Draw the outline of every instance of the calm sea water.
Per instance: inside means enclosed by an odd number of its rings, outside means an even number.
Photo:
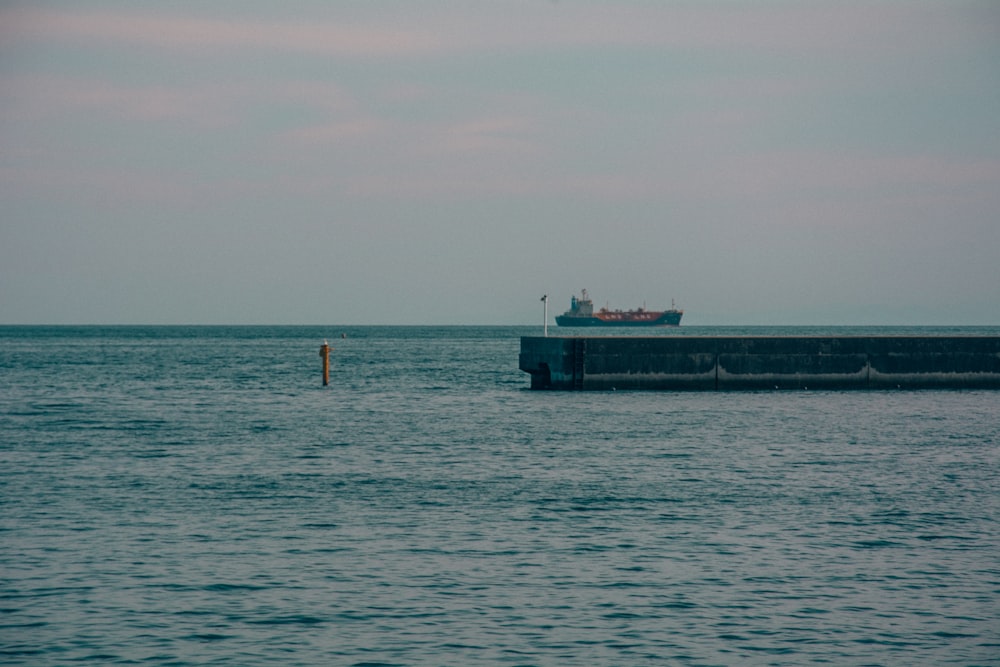
[[[1,327],[0,332],[0,662],[5,664],[300,665],[1000,665],[1000,391],[680,393],[528,391],[528,376],[517,370],[518,338],[539,328],[303,327]],[[331,386],[321,387],[318,348],[325,337],[333,344]],[[683,329],[675,333],[795,333],[803,330]]]

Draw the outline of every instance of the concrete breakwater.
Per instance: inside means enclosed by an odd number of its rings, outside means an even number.
[[[1000,336],[745,336],[721,337],[681,336],[637,337],[594,336],[590,337],[521,337],[519,368],[531,375],[531,389],[594,390],[625,389],[674,390],[948,388],[1000,388]]]

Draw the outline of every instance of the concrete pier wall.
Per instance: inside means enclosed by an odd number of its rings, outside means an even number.
[[[681,390],[944,388],[1000,388],[1000,337],[980,336],[706,337],[680,336],[636,337],[595,336],[591,337],[522,337],[519,368],[530,374],[532,389],[596,390],[621,389]]]

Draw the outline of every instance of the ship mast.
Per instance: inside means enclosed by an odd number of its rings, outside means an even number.
[[[540,298],[543,303],[543,337],[547,337],[547,329],[548,319],[547,312],[548,296],[549,295],[545,294]]]

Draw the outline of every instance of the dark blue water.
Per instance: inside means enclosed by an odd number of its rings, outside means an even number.
[[[527,391],[528,376],[517,370],[518,337],[538,328],[234,327],[0,327],[0,664],[303,665],[1000,665],[1000,392],[959,391],[695,393],[571,393]],[[326,336],[333,346],[331,386],[321,387],[318,347]],[[764,331],[684,328],[673,335]]]

